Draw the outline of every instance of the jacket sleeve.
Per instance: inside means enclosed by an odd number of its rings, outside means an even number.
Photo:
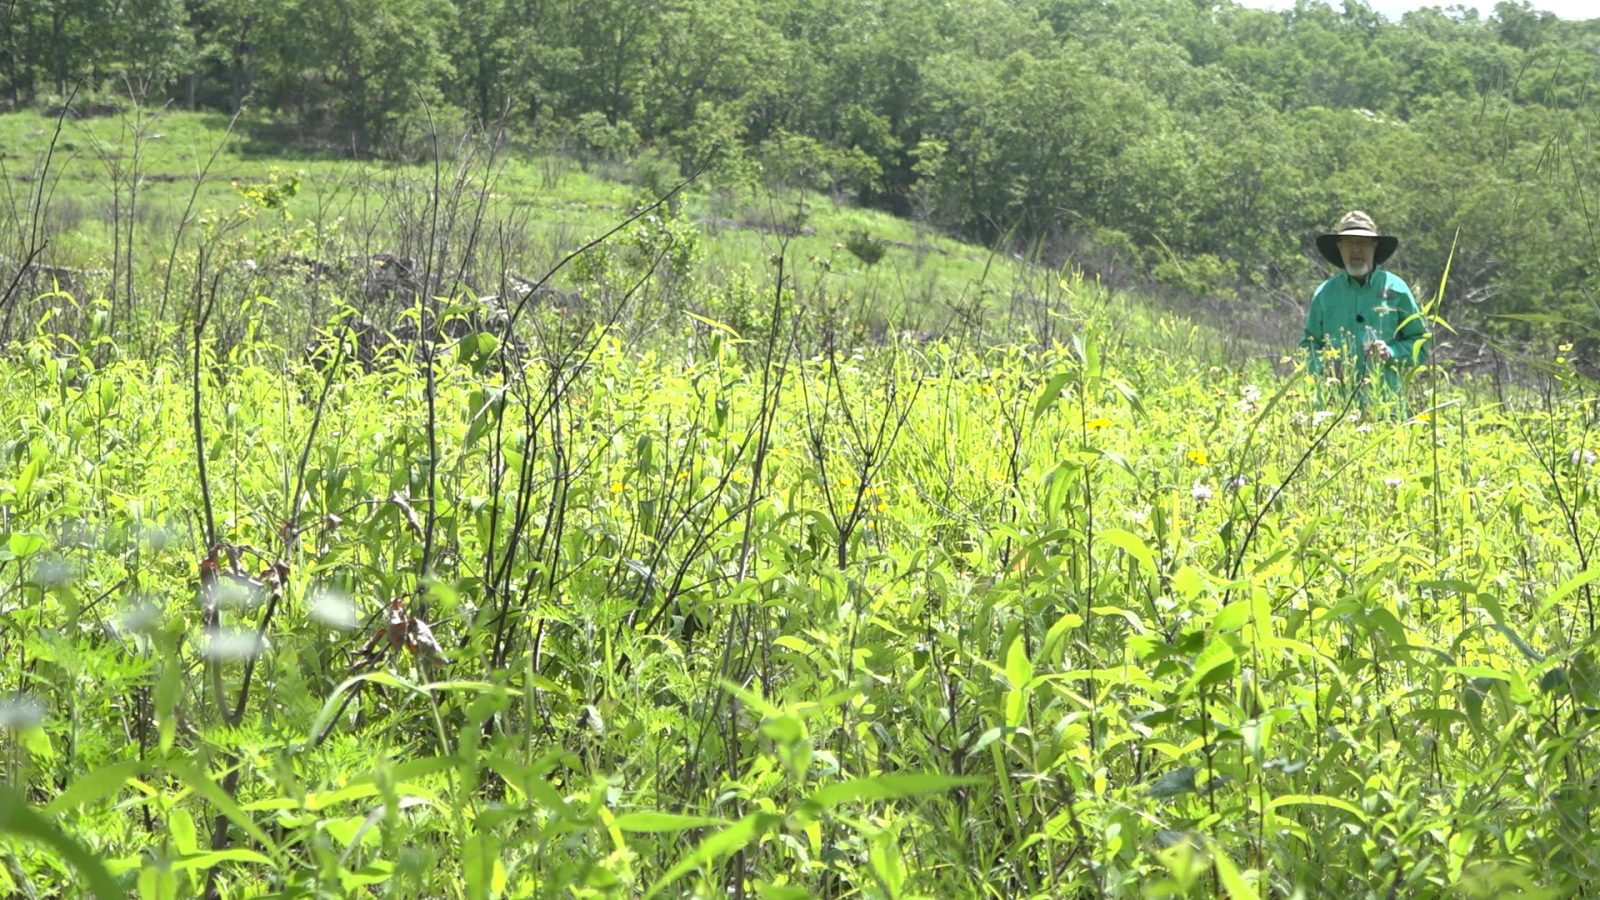
[[[1313,297],[1309,306],[1301,340],[1299,346],[1307,351],[1307,371],[1313,375],[1319,375],[1324,367],[1320,351],[1325,347],[1325,330],[1322,324],[1321,294],[1320,289]]]
[[[1397,303],[1400,319],[1393,339],[1388,342],[1394,364],[1403,367],[1411,367],[1425,362],[1427,358],[1426,348],[1430,333],[1416,301],[1409,288],[1402,284],[1403,290],[1397,292]]]

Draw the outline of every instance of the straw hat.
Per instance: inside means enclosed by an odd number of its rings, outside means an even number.
[[[1331,233],[1321,234],[1316,239],[1316,246],[1325,259],[1338,268],[1344,268],[1344,262],[1336,244],[1341,236],[1376,238],[1377,244],[1373,262],[1374,266],[1381,265],[1394,253],[1398,245],[1398,237],[1380,234],[1371,216],[1359,209],[1347,213],[1339,220]]]

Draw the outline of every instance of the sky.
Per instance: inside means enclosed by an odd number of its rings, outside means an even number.
[[[1368,4],[1376,11],[1395,21],[1408,11],[1426,6],[1436,6],[1446,9],[1456,4],[1478,9],[1482,17],[1486,18],[1492,14],[1497,0],[1413,0],[1367,0]],[[1563,19],[1586,19],[1600,17],[1600,5],[1593,0],[1533,0],[1530,5],[1536,10],[1550,12]],[[1262,9],[1285,9],[1294,7],[1294,0],[1235,0],[1242,5]],[[1336,9],[1342,6],[1340,0],[1328,0]]]

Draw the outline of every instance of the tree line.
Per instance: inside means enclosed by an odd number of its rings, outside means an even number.
[[[624,158],[649,148],[689,170],[713,163],[723,178],[781,181],[906,214],[969,237],[1078,257],[1099,270],[1129,272],[1223,301],[1266,304],[1302,293],[1319,266],[1309,239],[1345,208],[1361,205],[1405,239],[1398,266],[1429,294],[1451,264],[1446,302],[1462,320],[1490,330],[1548,313],[1600,325],[1594,301],[1600,224],[1597,76],[1600,72],[1600,19],[1573,22],[1506,1],[1485,17],[1465,7],[1425,8],[1392,23],[1360,1],[1299,0],[1291,11],[1263,11],[1206,0],[9,0],[0,10],[0,101],[15,108],[57,105],[77,86],[103,99],[273,114],[311,136],[362,155],[394,152],[428,112],[497,123],[529,141]]]

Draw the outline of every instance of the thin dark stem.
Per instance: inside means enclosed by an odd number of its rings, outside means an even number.
[[[213,277],[208,298],[202,300],[199,282],[197,280],[196,315],[193,335],[192,422],[197,460],[197,472],[204,504],[207,549],[217,546],[217,537],[212,500],[207,469],[201,410],[201,385],[202,375],[201,358],[203,332],[214,308],[220,275]]]
[[[169,253],[163,284],[162,297],[157,316],[157,321],[164,319],[172,281],[175,260],[179,244],[188,225],[192,220],[193,211],[199,192],[211,168],[226,145],[237,123],[240,114],[236,113],[230,120],[223,137],[199,171],[184,210],[178,222],[173,239],[172,249]]]
[[[419,327],[424,354],[425,396],[427,410],[426,431],[429,449],[427,468],[426,499],[427,507],[424,530],[424,543],[418,576],[424,578],[430,574],[437,521],[437,504],[436,489],[438,456],[435,359],[436,344],[435,331],[439,328],[437,303],[431,299],[435,251],[438,239],[439,191],[441,177],[437,130],[429,103],[419,92],[429,124],[433,159],[433,183],[430,198],[430,222],[422,285],[424,293],[418,295]]]
[[[29,248],[25,259],[13,277],[5,292],[0,295],[0,306],[5,306],[5,317],[0,322],[0,344],[9,339],[11,318],[16,306],[17,290],[26,273],[30,271],[34,261],[42,252],[48,242],[40,237],[44,215],[43,211],[44,191],[54,154],[63,126],[64,120],[82,83],[74,86],[56,119],[55,127],[41,168],[37,175],[35,192],[30,211]]]

